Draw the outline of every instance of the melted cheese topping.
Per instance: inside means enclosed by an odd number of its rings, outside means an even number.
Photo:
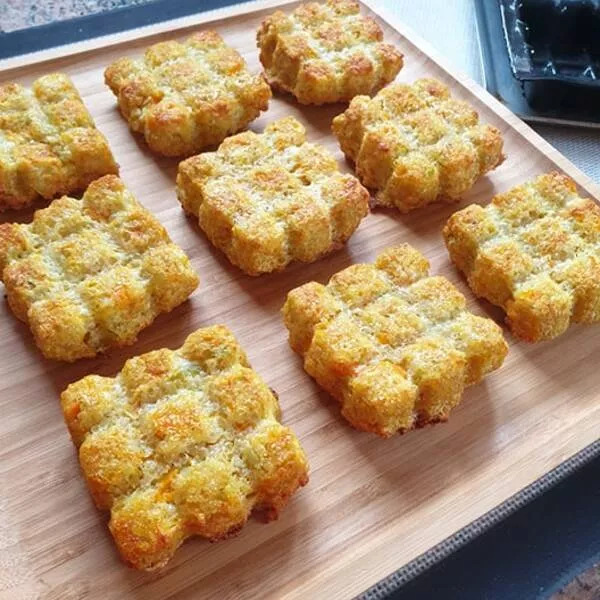
[[[178,351],[158,350],[128,360],[116,378],[89,376],[69,386],[61,396],[63,411],[74,442],[79,448],[81,466],[97,506],[111,511],[110,529],[125,560],[134,567],[149,570],[165,565],[185,537],[197,534],[215,541],[239,531],[255,506],[266,511],[274,519],[298,487],[307,483],[307,462],[302,448],[291,430],[279,423],[279,407],[276,397],[259,376],[249,368],[245,354],[229,330],[222,326],[214,326],[192,333]]]
[[[385,437],[448,418],[450,411],[460,402],[464,386],[480,381],[483,376],[501,365],[508,350],[500,328],[492,321],[467,312],[465,299],[451,283],[442,277],[428,277],[428,264],[425,258],[412,247],[406,245],[387,250],[377,257],[374,265],[362,264],[354,265],[334,275],[326,286],[313,282],[290,291],[283,309],[285,323],[290,332],[290,346],[304,357],[305,370],[342,404],[342,413],[356,427]]]
[[[10,82],[0,87],[0,210],[25,206],[40,196],[48,199],[63,193],[74,192],[82,189],[93,180],[105,174],[116,174],[118,169],[105,138],[96,128],[75,87],[66,75],[58,73],[42,77],[33,82],[31,90]]]
[[[600,321],[600,209],[592,200],[579,197],[574,182],[560,173],[548,173],[495,197],[486,208],[472,205],[454,214],[444,229],[446,244],[453,260],[466,275],[475,293],[504,308],[514,334],[529,341],[549,339],[563,333],[572,321],[590,323]]]
[[[357,94],[369,94],[393,80],[403,65],[402,54],[392,46],[382,42],[383,32],[373,19],[360,15],[358,3],[351,0],[329,0],[324,3],[313,2],[301,5],[288,16],[279,10],[264,21],[258,33],[258,44],[261,51],[260,58],[268,78],[271,83],[294,94],[301,103],[316,104],[331,102],[348,101]]]
[[[247,132],[228,138],[216,152],[202,154],[180,163],[177,185],[178,196],[186,211],[198,216],[200,225],[212,242],[226,253],[231,262],[253,275],[281,269],[293,260],[311,262],[345,242],[354,231],[368,211],[368,193],[353,176],[340,174],[336,160],[325,148],[306,142],[305,130],[296,119],[289,117],[270,124],[262,135]]]
[[[333,120],[332,128],[344,153],[355,163],[357,173],[364,185],[378,190],[377,202],[406,212],[438,200],[455,201],[471,188],[479,177],[497,166],[503,159],[501,134],[495,127],[479,124],[477,112],[467,103],[452,98],[446,86],[433,79],[420,79],[412,85],[394,84],[380,91],[373,99],[363,96],[354,99],[347,110]]]
[[[220,142],[228,135],[241,129],[258,116],[261,110],[266,110],[271,95],[269,87],[261,77],[250,75],[240,54],[226,45],[218,34],[212,31],[203,31],[192,36],[183,42],[167,41],[152,45],[146,51],[142,60],[119,59],[105,70],[106,82],[118,98],[120,108],[133,131],[143,133],[150,148],[157,152],[170,156],[188,155]]]
[[[92,356],[111,347],[133,343],[139,331],[151,323],[159,313],[169,311],[185,300],[199,283],[183,250],[171,242],[166,231],[148,211],[142,207],[115,176],[106,176],[89,185],[81,200],[66,197],[56,200],[47,208],[35,212],[32,224],[5,224],[0,227],[0,271],[10,306],[17,317],[28,323],[41,350],[49,358],[72,361],[82,357]]]

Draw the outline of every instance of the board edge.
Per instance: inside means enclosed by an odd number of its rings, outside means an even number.
[[[408,583],[453,554],[542,495],[600,455],[600,439],[570,457],[504,501],[404,565],[356,596],[356,600],[384,600]]]

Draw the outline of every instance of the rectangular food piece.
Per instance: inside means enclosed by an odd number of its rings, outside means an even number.
[[[268,125],[263,134],[245,132],[226,139],[215,152],[201,154],[180,163],[177,179],[177,193],[185,211],[198,217],[200,226],[213,244],[224,252],[233,263],[252,276],[282,269],[293,260],[311,262],[345,243],[368,212],[369,193],[353,175],[340,173],[335,159],[325,148],[306,142],[305,128],[295,119],[288,117]]]
[[[383,42],[383,32],[375,20],[361,15],[359,3],[354,0],[328,0],[324,3],[310,2],[299,6],[289,15],[279,10],[263,21],[257,35],[260,57],[267,79],[272,86],[292,93],[301,104],[318,104],[349,101],[358,94],[371,94],[393,80],[403,65],[403,56],[393,45]]]
[[[494,197],[486,207],[471,205],[453,215],[444,227],[443,234],[452,261],[464,273],[473,292],[505,310],[507,323],[515,336],[526,341],[534,342],[551,339],[565,332],[571,323],[595,323],[600,321],[600,208],[592,199],[579,197],[574,181],[562,174],[553,171]]]
[[[327,285],[310,282],[289,292],[282,311],[292,348],[304,358],[304,368],[322,387],[341,403],[341,413],[355,428],[387,437],[448,419],[451,410],[460,403],[465,386],[479,382],[486,374],[500,367],[508,350],[500,327],[491,320],[467,312],[465,298],[446,278],[428,275],[429,264],[423,255],[407,244],[384,250],[376,259],[374,264],[355,264],[334,275]]]
[[[85,189],[90,182],[106,174],[118,174],[118,169],[106,139],[97,129],[78,92],[69,78],[60,72],[41,77],[34,81],[30,89],[15,83],[8,83],[0,86],[0,211],[25,207],[38,198],[50,199],[60,195]]]
[[[376,200],[379,205],[394,207],[404,213],[436,201],[455,202],[474,185],[477,179],[503,162],[503,141],[499,130],[492,126],[479,123],[478,114],[468,103],[452,98],[447,87],[435,79],[419,79],[412,85],[397,83],[384,88],[373,98],[362,96],[354,98],[345,112],[334,118],[332,128],[346,157],[354,163],[357,174],[365,186],[377,190]]]
[[[225,137],[242,129],[268,107],[271,91],[263,76],[250,74],[243,59],[237,51],[227,45],[215,31],[201,31],[180,43],[174,40],[157,43],[149,47],[140,61],[122,57],[105,70],[105,82],[117,97],[121,112],[128,121],[132,131],[142,133],[150,149],[165,156],[188,156],[212,145],[220,143]]]
[[[179,350],[160,349],[128,360],[115,378],[90,375],[69,386],[61,395],[62,410],[73,440],[79,450],[80,464],[96,506],[111,512],[109,527],[123,559],[136,569],[151,570],[164,566],[187,537],[196,535],[215,541],[234,535],[243,527],[253,509],[263,510],[267,519],[275,519],[297,489],[308,482],[308,469],[306,457],[294,433],[279,422],[280,412],[277,398],[257,373],[250,368],[245,353],[225,326],[213,326],[193,332]]]
[[[171,241],[166,231],[153,215],[136,200],[117,176],[109,175],[92,182],[80,200],[65,196],[52,202],[48,208],[36,211],[30,224],[0,224],[0,274],[9,304],[15,315],[29,325],[38,346],[47,358],[68,361],[93,356],[111,347],[133,344],[138,332],[150,324],[158,314],[170,311],[185,300],[198,285],[198,279],[183,251]]]

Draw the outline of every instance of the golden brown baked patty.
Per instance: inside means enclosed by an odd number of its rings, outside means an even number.
[[[245,132],[226,139],[215,152],[201,154],[180,163],[177,179],[177,194],[185,210],[199,218],[199,224],[213,244],[225,252],[230,261],[252,276],[281,269],[293,260],[311,262],[344,243],[352,234],[368,211],[369,193],[353,175],[340,173],[335,159],[325,148],[306,142],[305,128],[291,116],[268,125],[263,134]]]
[[[164,566],[187,537],[197,535],[215,541],[238,533],[254,508],[265,511],[267,518],[274,520],[296,490],[308,482],[308,468],[305,455],[293,432],[279,423],[279,406],[276,396],[249,366],[245,353],[226,326],[215,326],[195,331],[177,351],[161,349],[128,360],[115,379],[91,375],[71,385],[61,395],[64,416],[74,442],[78,447],[81,467],[96,505],[111,512],[109,527],[124,560],[134,568],[150,570]]]
[[[327,391],[342,404],[342,415],[356,428],[387,437],[432,423],[447,420],[452,409],[459,404],[465,386],[479,382],[484,375],[500,367],[508,350],[500,328],[492,320],[474,315],[467,311],[464,297],[445,277],[428,277],[429,264],[423,255],[408,244],[382,251],[373,264],[355,264],[334,275],[326,286],[316,282],[310,282],[291,291],[282,310],[285,324],[289,331],[290,346],[303,357],[305,370]]]
[[[222,141],[226,136],[242,129],[268,107],[271,91],[261,75],[250,75],[240,54],[225,44],[215,31],[203,31],[193,35],[181,43],[173,40],[158,43],[149,47],[140,61],[122,57],[105,70],[105,81],[117,97],[120,109],[132,131],[142,133],[152,151],[168,156],[183,156],[192,154]]]
[[[445,242],[453,262],[465,275],[474,293],[503,308],[507,314],[507,322],[516,337],[532,342],[550,339],[562,334],[572,322],[593,323],[600,321],[600,207],[591,199],[578,196],[575,183],[563,174],[552,172],[520,185],[505,193],[495,196],[487,207],[472,205],[452,215],[443,230]]]
[[[40,349],[47,358],[70,361],[85,357],[91,357],[109,348],[133,343],[139,331],[150,324],[159,313],[168,312],[185,300],[198,285],[198,279],[183,251],[170,240],[166,231],[149,211],[137,202],[118,177],[109,175],[92,182],[80,200],[65,196],[52,202],[48,208],[36,211],[31,224],[0,224],[0,274],[10,306],[17,317],[28,324]]]
[[[25,207],[40,197],[50,199],[59,195],[83,190],[92,180],[107,174],[118,174],[118,169],[106,139],[96,128],[75,87],[65,74],[55,73],[41,77],[34,81],[30,89],[15,83],[8,83],[0,86],[0,211]]]
[[[358,94],[371,94],[393,80],[403,65],[403,56],[395,47],[382,41],[384,32],[372,18],[360,15],[358,2],[351,0],[328,0],[324,3],[311,2],[298,6],[289,16],[279,10],[263,21],[257,35],[260,58],[270,85],[292,93],[301,104],[318,104],[348,101]]]
[[[373,98],[359,96],[353,99],[348,109],[333,120],[332,128],[346,157],[353,161],[358,175],[364,185],[377,191],[376,202],[381,205],[397,207],[403,213],[436,201],[454,202],[471,188],[479,177],[498,166],[504,159],[502,152],[503,142],[499,130],[489,125],[480,124],[477,113],[468,103],[452,98],[447,87],[435,79],[421,79],[410,85],[398,83],[384,88]]]

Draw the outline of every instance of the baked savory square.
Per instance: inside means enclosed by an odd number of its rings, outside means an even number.
[[[371,94],[394,79],[403,65],[403,55],[391,45],[383,42],[383,31],[372,18],[360,15],[358,2],[351,0],[328,0],[324,3],[312,2],[300,5],[289,16],[278,10],[262,23],[257,35],[260,58],[268,80],[272,86],[292,93],[301,104],[318,104],[348,101],[358,94]]]
[[[120,109],[132,131],[142,133],[152,151],[168,156],[180,156],[189,155],[220,142],[227,136],[242,129],[268,107],[271,91],[261,75],[251,75],[239,53],[225,44],[215,31],[203,31],[193,35],[181,43],[173,40],[158,43],[149,47],[140,61],[122,57],[105,70],[105,81],[117,97]]]
[[[353,99],[348,109],[333,120],[332,128],[346,157],[354,162],[357,174],[365,186],[377,190],[376,200],[379,205],[395,207],[404,212],[438,201],[452,202],[457,200],[472,187],[479,177],[498,166],[503,160],[503,141],[499,130],[492,126],[479,123],[478,114],[468,103],[452,98],[447,87],[435,79],[421,79],[410,85],[397,83],[384,88],[373,98],[359,96]]]
[[[562,174],[554,172],[542,175],[505,193],[495,196],[487,207],[472,205],[452,215],[443,231],[447,248],[454,263],[465,275],[473,292],[506,310],[509,327],[517,337],[532,342],[550,339],[562,334],[572,322],[591,323],[600,321],[600,208],[592,199],[579,197],[574,182]]]
[[[293,431],[279,423],[280,410],[276,396],[250,367],[244,352],[228,329],[222,325],[194,331],[177,351],[161,349],[128,360],[115,379],[91,375],[69,386],[61,395],[63,412],[73,440],[78,447],[81,467],[96,505],[111,512],[109,527],[124,560],[135,568],[149,570],[163,567],[186,538],[195,535],[215,541],[234,535],[243,527],[253,509],[261,510],[267,520],[275,519],[297,489],[308,482],[308,468],[305,455]]]
[[[467,311],[464,297],[445,277],[428,277],[429,264],[422,254],[407,244],[382,251],[373,264],[355,264],[334,275],[326,286],[313,281],[291,291],[282,310],[292,349],[303,356],[305,370],[328,392],[341,403],[342,414],[354,427],[386,437],[430,424],[447,420],[452,409],[459,404],[465,386],[479,382],[486,374],[500,367],[508,350],[500,328],[492,320],[474,315]]]
[[[0,210],[23,208],[39,198],[50,199],[62,194],[83,190],[93,180],[104,175],[118,173],[118,167],[114,160],[106,139],[96,128],[75,87],[65,74],[54,73],[35,80],[30,89],[15,83],[8,83],[0,86]]]
[[[28,324],[40,349],[47,358],[69,361],[92,356],[109,348],[133,343],[139,331],[150,324],[160,312],[168,312],[185,300],[198,285],[198,279],[183,251],[170,240],[164,228],[126,189],[118,176],[108,175],[95,181],[88,187],[81,200],[65,196],[52,202],[48,208],[36,211],[30,224],[0,224],[0,274],[9,304],[16,316]]]
[[[335,159],[325,148],[306,142],[305,129],[296,119],[288,117],[268,125],[263,134],[245,132],[226,139],[216,152],[201,154],[180,163],[177,179],[177,194],[185,210],[198,217],[200,226],[214,245],[224,251],[230,261],[251,275],[280,270],[293,260],[311,262],[343,244],[352,234],[368,211],[369,194],[352,175],[340,173]]]

